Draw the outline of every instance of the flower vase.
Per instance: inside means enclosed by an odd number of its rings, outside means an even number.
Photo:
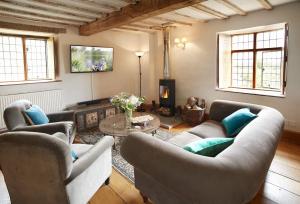
[[[125,120],[126,124],[125,124],[127,129],[130,129],[131,127],[132,111],[133,113],[132,109],[128,110],[125,110]]]

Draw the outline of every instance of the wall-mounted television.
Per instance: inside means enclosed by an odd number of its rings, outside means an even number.
[[[105,72],[112,71],[113,69],[113,48],[102,47],[90,46],[75,45],[71,45],[70,47],[71,73],[78,73],[99,72]]]

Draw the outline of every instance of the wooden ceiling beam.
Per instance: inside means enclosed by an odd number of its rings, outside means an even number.
[[[179,13],[175,11],[173,14],[178,16],[190,19],[195,22],[203,22],[203,23],[207,21],[200,19],[198,19],[196,18],[191,16],[180,13]]]
[[[32,0],[11,0],[11,2],[18,3],[25,5],[37,7],[45,9],[49,9],[55,11],[64,12],[76,15],[84,16],[92,18],[99,18],[103,16],[99,13],[93,13],[89,11],[86,11],[72,8],[58,5],[56,4],[51,4],[50,2],[46,3],[36,1]]]
[[[217,2],[236,12],[237,14],[242,15],[243,15],[243,16],[247,14],[245,11],[236,5],[232,3],[228,0],[217,0]]]
[[[91,18],[75,16],[70,14],[66,14],[60,13],[53,11],[47,11],[43,9],[37,9],[29,7],[26,7],[10,3],[4,2],[0,2],[0,7],[8,9],[17,10],[17,11],[26,12],[48,16],[56,18],[60,18],[64,19],[82,21],[89,22],[94,19]]]
[[[84,9],[97,12],[97,13],[102,12],[108,13],[119,9],[116,8],[111,6],[103,5],[105,4],[100,4],[88,1],[84,1],[66,0],[51,0],[51,2],[58,3],[62,5],[64,5],[70,7],[74,7],[82,9]]]
[[[126,2],[122,0],[93,0],[94,3],[111,6],[116,8],[120,8],[125,6],[129,4],[130,3],[134,3],[133,1],[129,2]]]
[[[9,16],[22,19],[24,20],[24,18],[30,20],[39,21],[55,23],[69,25],[74,25],[78,26],[84,24],[84,22],[74,21],[67,20],[61,19],[52,18],[39,16],[34,15],[30,14],[27,14],[19,12],[14,11],[0,10],[0,15],[3,14],[1,15]]]
[[[153,17],[152,19],[163,21],[169,23],[167,22],[172,23],[173,23],[181,25],[192,26],[192,23],[185,22],[176,20],[163,17]]]
[[[23,24],[16,23],[4,22],[0,21],[0,28],[10,29],[26,31],[42,32],[51,33],[66,33],[66,29],[62,28],[58,28],[50,27],[39,26]]]
[[[140,21],[135,23],[138,23],[150,26],[161,26],[161,24],[154,22],[150,21],[146,20],[148,21]]]
[[[219,19],[223,19],[228,18],[228,16],[218,11],[212,9],[200,4],[196,4],[196,5],[191,6],[191,8],[197,11],[198,10],[199,12],[199,10],[206,13]]]
[[[131,27],[143,29],[150,30],[160,30],[162,29],[155,26],[147,26],[136,24],[130,24],[125,26],[130,26]]]
[[[271,10],[272,8],[272,7],[271,3],[267,0],[256,0],[265,8],[263,9]]]
[[[119,0],[130,4],[135,4],[136,2],[136,0]]]
[[[148,33],[152,33],[154,32],[144,30],[140,30],[140,29],[133,28],[126,26],[122,26],[117,28],[118,29],[128,30],[131,31],[144,32]]]
[[[108,17],[101,19],[97,20],[86,25],[80,26],[79,33],[82,35],[90,35],[99,32],[111,29],[117,27],[135,22],[165,13],[182,8],[196,4],[201,2],[205,0],[170,0],[166,1],[150,0],[141,0],[134,4],[130,4],[124,7],[119,11],[112,12]]]

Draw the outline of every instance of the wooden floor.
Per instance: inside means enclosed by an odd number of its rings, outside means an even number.
[[[276,154],[269,171],[264,185],[250,204],[271,204],[275,203],[290,204],[300,204],[300,145],[292,144],[286,141],[281,141],[277,150]],[[109,186],[102,186],[90,201],[89,204],[142,204],[143,202],[138,190],[134,186],[132,183],[115,170],[113,170]],[[180,126],[171,131],[179,132],[189,128],[185,125]]]

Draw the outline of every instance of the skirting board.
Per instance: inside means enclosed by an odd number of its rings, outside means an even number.
[[[283,141],[287,141],[287,142],[295,144],[300,145],[300,132],[295,132],[288,130],[284,130],[283,135],[281,140]]]

